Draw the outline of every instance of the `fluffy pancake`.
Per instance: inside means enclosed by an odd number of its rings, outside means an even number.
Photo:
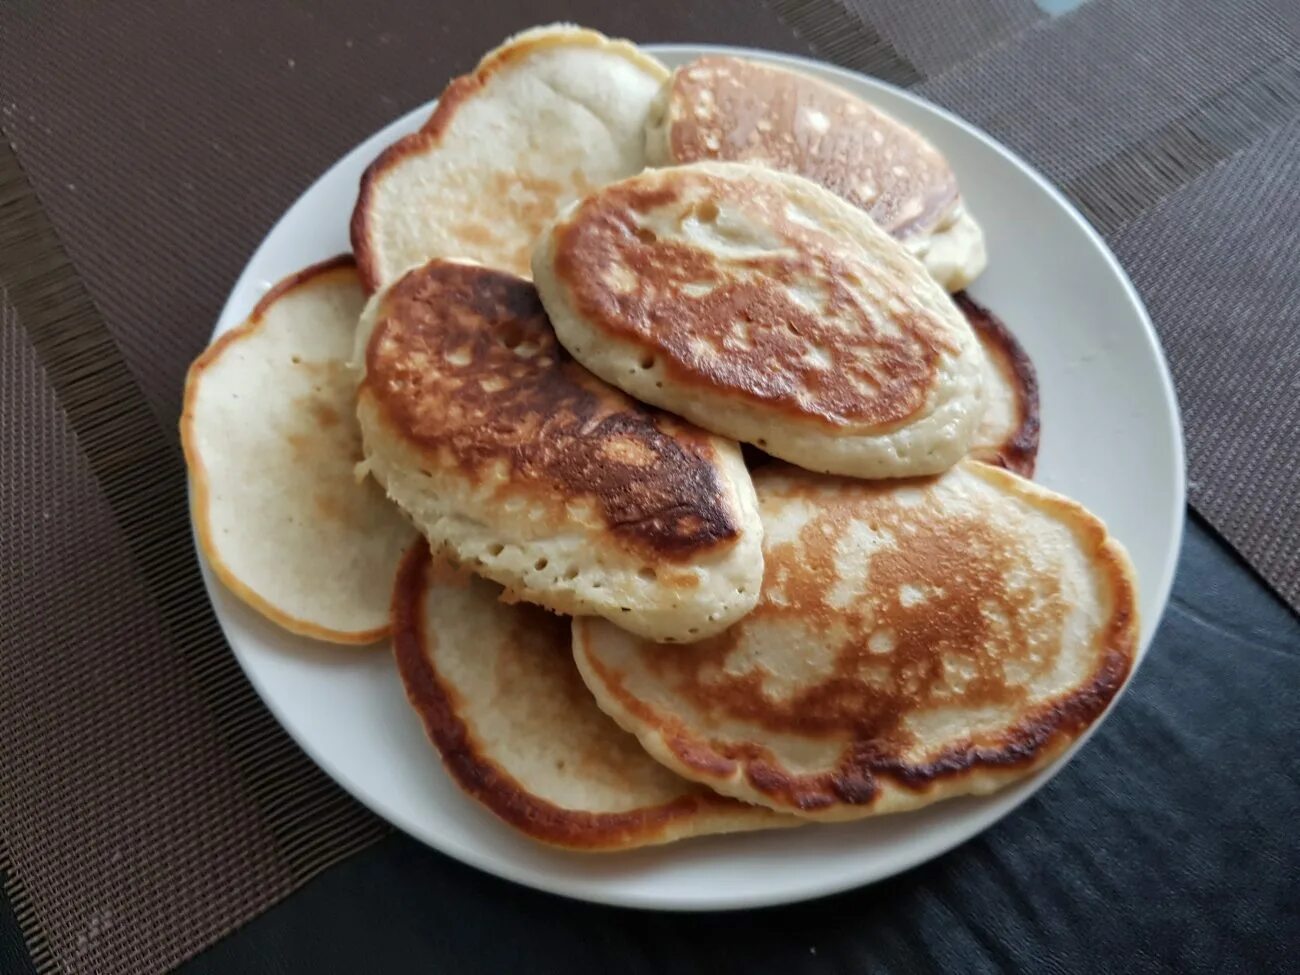
[[[983,234],[963,204],[955,177],[943,156],[919,134],[842,89],[796,71],[731,56],[704,56],[676,69],[653,104],[647,124],[647,155],[651,165],[671,165],[708,160],[735,161],[761,164],[809,178],[869,213],[881,227],[903,241],[945,287],[956,291],[982,272],[986,262]]]
[[[439,580],[425,544],[416,544],[403,563],[393,601],[393,632],[396,660],[408,698],[456,784],[507,823],[538,841],[577,850],[606,851],[662,843],[697,835],[795,824],[790,818],[714,794],[673,774],[646,755],[635,740],[600,711],[578,675],[572,659],[569,621],[524,604],[502,606],[497,586],[480,579]]]
[[[581,368],[559,347],[532,283],[509,274],[465,263],[435,260],[412,270],[371,299],[358,326],[364,369],[357,405],[369,468],[436,547],[509,589],[510,595],[563,613],[600,615],[651,639],[690,641],[721,630],[753,607],[762,578],[761,533],[752,484],[737,445],[636,403]]]
[[[983,357],[974,335],[958,308],[919,263],[865,214],[807,179],[759,167],[733,163],[699,163],[645,173],[597,191],[562,215],[540,238],[534,258],[534,278],[560,341],[585,367],[639,399],[668,409],[716,433],[755,444],[769,453],[809,469],[863,477],[896,477],[941,472],[966,454],[982,412]]]
[[[991,792],[1053,760],[1097,718],[1124,682],[1134,658],[1138,628],[1134,577],[1126,552],[1082,506],[991,465],[969,460],[933,479],[877,483],[826,478],[774,465],[754,472],[765,526],[767,571],[759,607],[725,634],[688,648],[655,647],[594,619],[575,621],[575,657],[602,708],[670,769],[726,794],[813,819],[839,820],[910,809],[958,794]]]
[[[1033,477],[1038,449],[1040,428],[1037,374],[1028,354],[1001,320],[962,291],[953,298],[974,330],[985,355],[985,409],[969,452],[972,457],[1001,466],[1025,477]]]
[[[433,257],[466,257],[527,276],[532,243],[542,226],[567,203],[596,187],[639,171],[644,167],[644,125],[649,106],[668,71],[631,44],[569,25],[554,25],[522,32],[485,56],[474,71],[451,82],[425,127],[384,151],[364,174],[351,225],[352,245],[368,290],[372,291],[410,266]]]
[[[353,472],[362,452],[353,403],[354,384],[348,365],[357,319],[365,299],[352,259],[340,258],[303,271],[272,288],[242,325],[222,336],[193,363],[188,376],[180,428],[191,483],[192,511],[199,544],[218,578],[245,602],[288,630],[340,643],[371,643],[387,633],[388,603],[395,566],[415,531],[375,484],[358,481]]]

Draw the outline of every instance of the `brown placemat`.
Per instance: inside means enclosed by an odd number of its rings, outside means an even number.
[[[546,19],[574,18],[614,33],[661,39],[700,39],[804,50],[774,13],[734,0],[695,7],[605,9],[604,3],[492,3],[475,17],[439,11],[415,0],[391,3],[91,4],[44,1],[0,6],[0,244],[0,645],[0,865],[38,970],[112,974],[169,968],[283,897],[324,867],[383,835],[386,827],[335,787],[288,739],[245,681],[212,616],[195,564],[176,429],[184,371],[207,337],[238,270],[278,215],[335,157],[399,113],[426,100],[506,34]]]
[[[1146,296],[1170,351],[1186,415],[1195,502],[1294,605],[1300,597],[1296,496],[1295,285],[1296,33],[1286,0],[1225,5],[1209,0],[1094,0],[1072,14],[1051,19],[1028,0],[787,0],[652,4],[490,0],[449,13],[412,0],[112,5],[26,0],[0,7],[0,126],[18,154],[0,148],[0,606],[0,734],[0,862],[41,970],[108,972],[156,971],[190,955],[383,830],[301,756],[254,697],[220,638],[193,564],[175,430],[184,368],[204,343],[231,282],[273,221],[314,176],[361,138],[435,91],[511,30],[561,16],[642,40],[713,41],[813,53],[921,90],[1004,139],[1067,189],[1114,242]]]

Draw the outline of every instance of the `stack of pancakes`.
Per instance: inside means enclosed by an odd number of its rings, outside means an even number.
[[[918,134],[847,92],[790,70],[730,57],[705,57],[671,72],[631,44],[575,27],[552,25],[513,37],[448,86],[427,125],[383,152],[365,173],[351,222],[353,255],[305,270],[269,293],[245,324],[215,342],[190,370],[182,426],[199,540],[217,575],[251,606],[287,628],[318,639],[366,644],[389,634],[409,699],[454,781],[507,823],[540,841],[575,849],[612,850],[711,833],[860,818],[996,789],[1053,761],[1102,713],[1130,672],[1137,641],[1135,578],[1125,550],[1083,506],[1034,484],[1039,399],[1033,366],[1010,330],[961,290],[985,265],[983,237],[942,154]]]

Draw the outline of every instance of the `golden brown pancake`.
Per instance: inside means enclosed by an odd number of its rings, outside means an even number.
[[[1138,629],[1135,584],[1129,558],[1100,521],[1075,502],[987,464],[968,459],[941,476],[907,482],[867,482],[827,478],[775,464],[754,472],[765,529],[766,576],[758,608],[726,633],[688,648],[655,646],[593,619],[575,621],[575,659],[602,708],[640,739],[647,751],[677,773],[732,796],[811,818],[835,821],[915,808],[953,795],[991,792],[1058,757],[1098,717],[1125,681],[1136,653]]]
[[[807,469],[863,477],[899,477],[940,472],[965,455],[982,411],[983,356],[965,317],[919,263],[859,210],[807,179],[760,167],[734,163],[698,163],[643,173],[593,193],[564,214],[541,237],[534,258],[534,277],[561,344],[590,370],[639,399],[663,407],[721,435],[743,440]]]
[[[977,303],[964,291],[953,297],[973,329],[986,356],[985,410],[969,452],[970,456],[1005,468],[1025,477],[1032,477],[1035,469],[1040,433],[1038,384],[1035,368],[1027,353],[1002,320]]]
[[[984,266],[983,236],[965,213],[956,178],[944,157],[921,135],[847,91],[797,71],[732,56],[710,54],[675,69],[652,109],[647,128],[647,155],[653,165],[674,165],[708,160],[756,163],[811,179],[868,213],[886,231],[917,246],[923,261],[931,249],[947,252],[932,270],[945,286],[956,289],[968,283]]]
[[[737,445],[640,405],[585,371],[559,347],[532,283],[507,273],[451,261],[433,261],[412,270],[370,300],[358,330],[365,368],[357,410],[370,469],[434,545],[507,588],[511,595],[564,613],[601,615],[655,639],[687,641],[721,630],[753,606],[761,579],[761,533],[752,486]]]
[[[403,561],[393,599],[393,638],[397,664],[409,699],[457,785],[510,825],[536,840],[573,850],[608,851],[666,842],[691,836],[796,824],[770,811],[719,796],[674,775],[647,756],[635,740],[600,711],[578,675],[572,658],[569,621],[524,604],[504,606],[493,584],[436,571],[425,544],[418,543]]]

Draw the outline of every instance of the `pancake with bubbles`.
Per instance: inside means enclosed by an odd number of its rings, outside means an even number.
[[[762,574],[761,534],[753,488],[737,444],[638,404],[577,365],[558,344],[532,283],[511,274],[461,262],[435,260],[413,269],[369,300],[358,327],[358,361],[363,370],[356,407],[370,470],[437,549],[505,587],[509,598],[535,602],[559,613],[602,615],[637,633],[661,640],[691,641],[721,630],[754,606]]]
[[[765,529],[766,574],[759,607],[727,632],[690,648],[657,647],[595,620],[574,621],[574,658],[601,706],[670,769],[728,795],[813,819],[844,820],[920,807],[951,796],[992,792],[1056,759],[1098,718],[1125,681],[1135,659],[1138,631],[1135,584],[1129,557],[1096,517],[1075,502],[990,465],[968,459],[941,476],[905,482],[866,482],[824,477],[774,464],[754,472]]]
[[[533,263],[535,280],[560,341],[583,365],[629,394],[810,470],[870,478],[915,476],[944,470],[966,454],[983,411],[983,355],[961,311],[919,262],[861,211],[805,178],[738,163],[700,163],[645,173],[595,192],[560,216],[539,240]]]
[[[811,179],[868,213],[884,229],[905,243],[939,282],[952,291],[964,287],[982,271],[987,261],[983,233],[962,200],[955,175],[942,155],[928,140],[866,101],[834,85],[792,69],[732,56],[709,54],[676,69],[652,105],[647,123],[647,154],[652,165],[672,165],[711,160],[761,164]]]

